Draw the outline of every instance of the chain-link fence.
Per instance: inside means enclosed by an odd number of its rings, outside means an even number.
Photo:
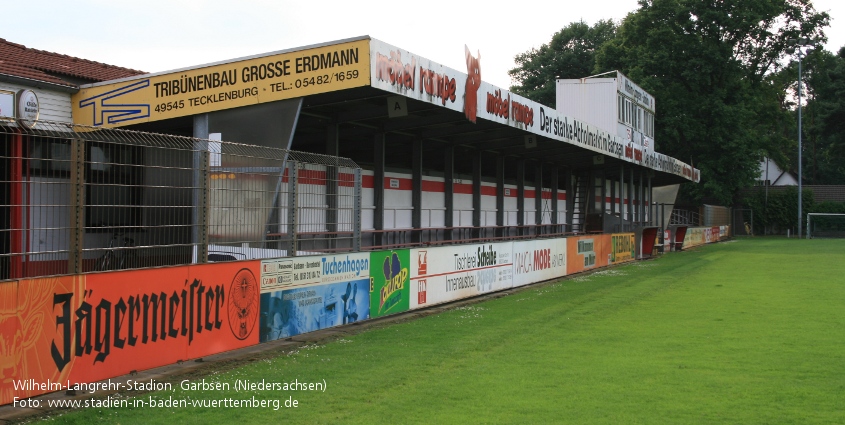
[[[732,235],[750,236],[754,236],[754,214],[752,208],[744,208],[738,207],[732,209],[731,231]]]
[[[710,205],[704,204],[701,208],[701,225],[706,226],[717,226],[732,225],[732,215],[731,208],[729,207]]]
[[[360,250],[361,170],[350,159],[257,146],[131,131],[95,128],[43,121],[28,129],[13,122],[0,122],[0,223],[0,279],[256,258],[292,256],[307,253]]]

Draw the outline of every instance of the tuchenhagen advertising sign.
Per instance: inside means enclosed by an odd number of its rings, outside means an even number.
[[[269,341],[367,319],[370,315],[369,289],[370,285],[370,252],[345,254],[301,257],[266,260],[261,261],[260,342]]]
[[[149,74],[108,83],[82,86],[81,90],[72,96],[73,117],[76,124],[104,127],[114,127],[192,115],[245,106],[364,86],[369,84],[369,39],[356,40],[269,54],[228,62],[158,74]]]
[[[262,294],[261,299],[261,309],[262,325],[260,342],[270,341],[318,330],[368,319],[370,310],[368,289],[369,279],[365,277],[360,279],[345,282],[308,286]]]

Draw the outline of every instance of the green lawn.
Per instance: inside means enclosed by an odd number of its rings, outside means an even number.
[[[273,382],[327,382],[326,392],[190,392],[154,393],[154,398],[195,399],[297,399],[298,408],[133,408],[80,410],[49,418],[58,422],[255,424],[259,423],[572,423],[583,424],[778,423],[845,423],[845,241],[754,238],[706,246],[645,262],[639,262],[528,289],[510,296],[364,332],[328,343],[205,377],[206,381],[233,383],[237,378]]]

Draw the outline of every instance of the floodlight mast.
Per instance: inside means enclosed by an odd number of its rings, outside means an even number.
[[[797,235],[799,239],[802,237],[802,203],[803,199],[802,192],[802,106],[801,102],[802,92],[802,58],[811,53],[815,44],[806,37],[795,39],[790,39],[787,41],[788,47],[785,51],[789,54],[795,53],[798,61],[798,162],[798,216]]]

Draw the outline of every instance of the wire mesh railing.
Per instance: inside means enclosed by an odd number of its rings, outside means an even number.
[[[700,213],[697,211],[689,210],[676,207],[672,210],[670,221],[670,225],[680,225],[697,226],[701,224],[701,220]]]
[[[710,205],[704,204],[701,208],[701,225],[706,226],[717,226],[730,225],[732,220],[732,215],[731,208],[729,207]]]
[[[0,121],[0,274],[1,279],[197,263],[239,259],[291,256],[310,253],[360,250],[360,212],[361,170],[353,161],[343,158],[267,147],[114,129],[103,129],[40,120],[30,129],[11,121]]]

